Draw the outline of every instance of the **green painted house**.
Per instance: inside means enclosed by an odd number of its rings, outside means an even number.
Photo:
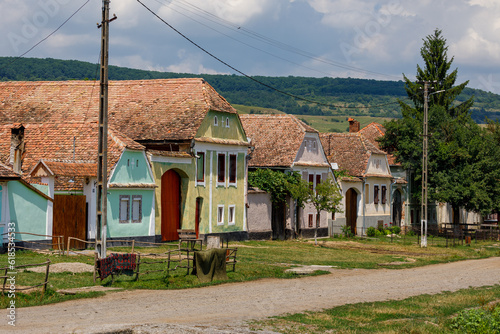
[[[246,215],[247,159],[249,144],[236,110],[203,79],[181,79],[126,81],[113,81],[109,82],[108,111],[110,127],[115,136],[107,140],[116,150],[113,163],[108,163],[108,238],[142,238],[159,241],[178,240],[177,229],[195,229],[198,235],[221,234],[231,238],[246,238],[247,232]],[[0,124],[19,122],[26,124],[93,124],[97,121],[99,98],[92,81],[67,81],[63,82],[0,82]],[[86,238],[93,239],[95,235],[95,174],[96,148],[87,150],[88,156],[79,148],[83,141],[77,138],[72,146],[70,133],[64,141],[65,154],[50,156],[53,161],[37,160],[27,172],[34,178],[54,183],[54,195],[84,195],[88,204]],[[63,164],[57,173],[54,163]],[[75,163],[83,164],[77,169]]]

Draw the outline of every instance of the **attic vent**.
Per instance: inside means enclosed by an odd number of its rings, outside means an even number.
[[[214,126],[218,126],[218,117],[216,116],[214,116]]]

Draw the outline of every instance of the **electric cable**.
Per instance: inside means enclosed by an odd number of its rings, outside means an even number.
[[[289,93],[274,87],[259,80],[239,70],[233,66],[224,61],[205,49],[167,22],[142,2],[139,0],[137,0],[143,7],[158,19],[190,43],[211,57],[227,67],[247,78],[265,87],[282,94],[293,98],[299,100],[306,102],[312,103],[317,105],[336,108],[343,109],[366,109],[380,107],[395,104],[399,104],[399,101],[370,106],[361,106],[355,107],[335,105],[312,100]]]

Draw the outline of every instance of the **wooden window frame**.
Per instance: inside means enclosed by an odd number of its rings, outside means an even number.
[[[310,213],[308,215],[308,226],[309,228],[313,228],[314,226],[314,214]]]
[[[217,185],[224,185],[225,187],[226,181],[226,154],[224,153],[218,153],[217,156]]]
[[[309,186],[311,190],[314,189],[314,183],[315,179],[314,175],[316,175],[311,173],[308,176],[308,180]]]
[[[229,154],[229,184],[232,185],[236,185],[237,183],[237,154]],[[234,161],[231,160],[235,159],[234,160]]]
[[[379,204],[379,185],[374,185],[374,204]]]
[[[381,200],[382,204],[386,204],[387,202],[387,187],[386,185],[382,185],[381,188]]]
[[[131,219],[132,223],[142,223],[142,195],[132,195],[131,204]],[[134,202],[139,202],[138,213],[138,219],[134,220]]]
[[[119,198],[119,223],[129,223],[130,221],[130,195],[120,195]],[[123,218],[122,216],[123,206],[126,201],[126,219],[121,219]]]
[[[203,183],[204,185],[205,179],[205,152],[197,152],[197,156],[200,157],[196,159],[196,166],[197,170],[196,171],[197,173],[196,177],[197,181],[197,183]],[[199,177],[200,171],[200,165],[202,170],[201,176],[202,176],[201,180]]]

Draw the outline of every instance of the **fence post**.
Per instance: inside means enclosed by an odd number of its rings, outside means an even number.
[[[46,291],[47,286],[48,282],[49,270],[51,261],[49,260],[51,259],[47,259],[46,269],[46,273],[45,278],[44,285],[42,293],[42,297],[43,299],[44,294]]]

